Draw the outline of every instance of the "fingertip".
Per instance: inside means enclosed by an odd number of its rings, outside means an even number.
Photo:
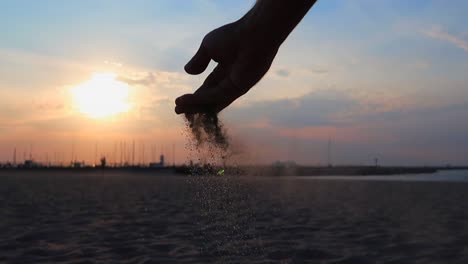
[[[186,104],[188,104],[186,103],[191,100],[189,99],[194,95],[192,94],[185,94],[181,96],[176,99],[175,102],[176,105],[179,106]]]
[[[179,97],[175,99],[175,102],[176,106],[180,105],[181,103],[181,99],[182,101],[181,97]]]
[[[175,109],[175,113],[178,114],[182,114],[183,112],[181,107],[180,106],[176,106]]]
[[[208,62],[202,64],[198,62],[193,62],[191,61],[184,66],[184,69],[186,73],[193,75],[197,75],[203,73],[207,67],[209,63],[209,59]]]
[[[195,75],[200,74],[205,71],[205,70],[208,66],[211,59],[204,50],[203,46],[200,46],[199,50],[197,52],[189,62],[184,66],[184,70],[189,74]]]
[[[192,75],[196,75],[197,73],[193,68],[193,67],[190,62],[188,63],[184,66],[184,68],[185,72]]]

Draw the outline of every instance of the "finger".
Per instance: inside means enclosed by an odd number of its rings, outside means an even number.
[[[184,68],[187,73],[195,75],[204,72],[208,65],[211,60],[211,59],[206,50],[202,42],[202,44],[196,53],[190,61],[186,64]]]
[[[209,97],[206,90],[213,89],[224,77],[226,73],[227,68],[220,64],[215,67],[212,73],[208,76],[202,85],[196,90],[194,94],[187,94],[179,97],[175,100],[176,106],[179,106],[187,104],[198,104],[207,103],[201,101],[197,98]],[[180,109],[180,107],[176,107],[176,109]]]
[[[218,89],[218,84],[225,78],[226,72],[227,67],[222,66],[224,65],[218,64],[215,68],[212,73],[210,73],[201,86],[192,94],[186,94],[176,99],[176,105],[183,105],[188,104],[192,105],[201,104],[199,105],[207,104],[214,99],[213,95],[216,95],[216,89]]]
[[[214,112],[215,107],[217,100],[215,95],[215,91],[208,89],[203,90],[197,90],[197,92],[193,94],[187,94],[180,97],[176,99],[176,105],[175,112],[178,114],[184,113],[186,114],[190,114],[206,112]]]
[[[176,99],[176,106],[183,107],[191,106],[204,105],[208,105],[212,104],[214,100],[213,96],[213,92],[207,91],[205,92],[200,92],[192,94],[187,94],[183,95]]]
[[[213,87],[217,85],[219,83],[226,77],[228,70],[229,72],[229,67],[224,65],[225,64],[218,64],[209,75],[208,75],[203,84],[198,90],[202,89],[206,87]]]
[[[175,108],[176,115],[177,114],[187,114],[206,113],[217,113],[217,110],[215,110],[219,108],[215,105],[196,105],[189,104],[185,105],[177,105]]]
[[[232,82],[227,78],[217,84],[215,87],[211,88],[198,89],[194,94],[187,94],[180,97],[176,99],[176,106],[175,110],[177,114],[187,113],[189,114],[200,113],[213,112],[217,113],[219,112],[229,105],[236,99],[240,96],[237,92],[235,87]]]
[[[190,105],[191,106],[188,105],[184,106],[176,106],[175,109],[176,114],[180,114],[191,115],[199,113],[217,113],[216,110],[208,110],[207,111],[206,106]],[[211,109],[216,109],[216,107],[212,107]]]

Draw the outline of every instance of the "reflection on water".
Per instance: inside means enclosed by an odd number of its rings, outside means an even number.
[[[7,174],[1,172],[0,180],[0,262],[27,263],[54,262],[78,263],[95,262],[163,263],[204,262],[263,263],[267,262],[302,263],[307,261],[325,263],[468,263],[468,184],[463,182],[439,181],[407,181],[417,176],[404,176],[404,180],[383,181],[367,180],[328,180],[304,178],[272,178],[225,177],[197,178],[168,176],[164,177],[115,173],[111,175]],[[465,172],[449,172],[443,175],[422,175],[420,179],[433,177],[466,178]]]
[[[444,170],[446,171],[441,171],[431,174],[416,174],[394,175],[356,176],[320,176],[298,177],[292,177],[296,179],[337,180],[355,180],[378,181],[417,181],[430,182],[434,181],[439,182],[468,182],[468,170]]]

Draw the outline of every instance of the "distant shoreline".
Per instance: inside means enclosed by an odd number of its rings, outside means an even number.
[[[173,174],[174,175],[215,175],[222,169],[226,175],[274,176],[359,176],[382,175],[419,174],[427,174],[434,173],[441,170],[468,170],[468,166],[446,167],[421,167],[399,166],[292,166],[290,167],[286,166],[282,167],[276,166],[244,166],[223,168],[202,166],[182,166],[160,167],[154,168],[150,167],[130,166],[128,167],[86,167],[82,168],[62,167],[47,167],[27,168],[23,167],[9,168],[0,168],[0,172],[125,172],[161,175]]]

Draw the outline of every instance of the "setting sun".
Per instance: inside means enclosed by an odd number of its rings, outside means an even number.
[[[99,118],[106,117],[117,114],[126,112],[131,108],[128,101],[129,91],[129,85],[116,79],[117,75],[113,73],[95,73],[91,79],[83,83],[72,88],[71,90],[75,107],[82,113],[93,118]]]

